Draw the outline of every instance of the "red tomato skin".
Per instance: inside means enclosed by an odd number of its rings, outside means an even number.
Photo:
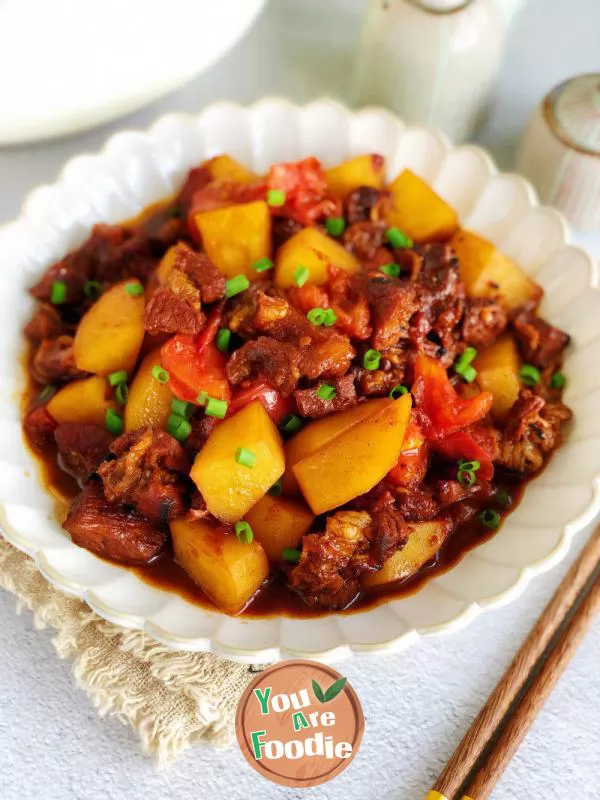
[[[248,387],[238,390],[231,402],[229,408],[231,414],[235,413],[255,399],[259,399],[269,414],[275,424],[279,424],[284,417],[295,410],[295,405],[292,398],[283,398],[279,392],[263,381],[258,381]]]
[[[482,392],[470,399],[461,399],[452,385],[444,367],[436,360],[420,354],[416,359],[412,392],[414,398],[420,425],[427,439],[432,440],[442,439],[480,420],[488,414],[494,398],[490,392]]]
[[[231,390],[226,375],[226,358],[217,348],[213,341],[201,342],[204,331],[196,337],[179,334],[172,337],[161,349],[161,360],[163,368],[170,374],[169,385],[174,394],[182,400],[195,403],[200,392],[206,391],[208,396],[230,402]]]
[[[267,185],[269,189],[277,189],[285,192],[286,198],[284,205],[279,207],[274,207],[270,210],[274,215],[291,217],[304,225],[313,225],[318,219],[328,216],[338,216],[342,213],[341,202],[327,194],[327,183],[323,169],[318,159],[314,157],[309,157],[296,162],[283,163],[272,165],[267,176]]]
[[[395,484],[406,488],[417,485],[424,479],[428,467],[429,455],[429,449],[419,426],[416,421],[416,415],[413,409],[404,440],[404,447],[395,466],[389,472],[386,477]]]
[[[477,477],[483,480],[492,480],[494,473],[494,468],[488,451],[472,436],[475,426],[471,429],[467,429],[453,433],[445,438],[432,443],[433,450],[447,459],[457,461],[462,458],[471,461],[475,460],[480,462],[480,466],[476,473]]]

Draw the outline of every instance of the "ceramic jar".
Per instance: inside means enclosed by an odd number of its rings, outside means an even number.
[[[391,108],[410,124],[427,124],[440,127],[454,142],[460,142],[472,134],[487,109],[501,61],[508,23],[520,0],[369,0],[364,21],[361,45],[354,82],[355,98],[358,105],[383,105]]]
[[[554,206],[563,212],[573,226],[581,231],[600,232],[600,73],[574,77],[555,87],[544,99],[531,118],[521,143],[518,155],[518,170],[534,184],[543,203]]]

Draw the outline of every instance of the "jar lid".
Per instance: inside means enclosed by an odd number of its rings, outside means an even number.
[[[560,84],[551,91],[544,100],[544,114],[550,128],[567,146],[589,155],[600,155],[600,72],[574,77]]]

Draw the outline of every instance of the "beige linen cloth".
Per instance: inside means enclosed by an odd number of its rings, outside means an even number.
[[[237,664],[209,653],[176,652],[159,644],[141,632],[123,629],[100,618],[81,600],[67,596],[51,586],[39,572],[33,560],[10,545],[0,535],[0,586],[17,597],[17,610],[31,609],[37,628],[51,627],[54,631],[53,643],[59,657],[70,660],[76,682],[87,694],[101,716],[114,715],[134,730],[145,752],[155,756],[160,766],[168,765],[183,750],[200,741],[208,741],[217,746],[226,746],[234,736],[235,709],[242,692],[252,678],[255,668]]]

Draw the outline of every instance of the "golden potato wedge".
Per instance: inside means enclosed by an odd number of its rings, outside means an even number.
[[[204,166],[208,169],[210,176],[212,180],[230,180],[245,184],[249,184],[258,180],[259,176],[230,156],[223,154],[212,158],[205,162]]]
[[[283,446],[279,432],[260,400],[255,400],[217,426],[210,435],[205,445],[196,457],[190,476],[202,495],[210,512],[219,519],[226,522],[238,521],[262,498],[283,473],[285,465]],[[251,468],[235,461],[238,448],[250,450],[257,458]]]
[[[205,520],[188,521],[184,518],[170,523],[174,555],[179,564],[213,601],[216,605],[229,614],[236,614],[246,606],[269,574],[269,563],[263,548],[257,540],[246,543],[239,541],[235,535]]]
[[[392,403],[390,398],[379,398],[361,403],[346,411],[333,414],[311,422],[285,443],[285,452],[286,468],[283,479],[283,489],[284,493],[291,496],[300,493],[300,488],[293,473],[293,465],[313,454],[329,441],[362,420],[376,413]]]
[[[129,388],[128,398],[124,411],[125,431],[131,431],[146,426],[162,429],[166,429],[167,420],[171,412],[171,404],[174,396],[169,387],[168,383],[164,384],[155,379],[151,372],[155,365],[161,365],[161,353],[159,347],[147,355],[142,362]]]
[[[139,294],[130,294],[142,288],[141,283],[136,279],[130,279],[114,286],[104,293],[92,306],[83,317],[76,331],[73,346],[74,359],[78,369],[99,375],[106,375],[112,372],[123,370],[129,373],[133,370],[144,339],[144,316],[145,304],[143,291]]]
[[[407,543],[403,549],[395,552],[384,564],[381,570],[363,574],[362,585],[366,587],[380,586],[395,581],[404,580],[414,574],[424,565],[434,557],[448,536],[451,529],[451,522],[447,520],[434,520],[426,522],[414,523]]]
[[[473,363],[473,367],[477,370],[477,383],[482,391],[490,391],[493,395],[492,415],[497,419],[504,419],[516,400],[521,387],[519,374],[520,368],[520,360],[516,344],[511,334],[503,334],[498,340],[478,354]]]
[[[487,240],[471,232],[461,229],[455,233],[450,242],[459,260],[461,277],[468,297],[492,297],[498,299],[509,311],[530,303],[539,301],[542,295],[542,289],[535,282],[531,280],[519,266]]]
[[[411,397],[407,393],[378,412],[357,423],[331,440],[313,454],[295,464],[292,469],[306,500],[316,515],[337,507],[370,490],[385,476],[396,463],[402,448],[411,408]]]
[[[305,505],[282,497],[274,497],[267,494],[251,509],[245,514],[245,520],[251,525],[255,537],[262,545],[270,561],[275,562],[281,562],[283,548],[297,548],[301,541],[303,535],[309,531],[315,516]]]
[[[340,244],[315,228],[306,227],[295,234],[278,250],[276,259],[274,280],[277,286],[287,288],[295,284],[294,275],[299,266],[306,267],[309,272],[308,283],[323,284],[327,279],[327,268],[330,264],[352,273],[360,270],[360,262]]]
[[[156,268],[156,275],[160,285],[165,285],[179,255],[191,251],[188,245],[183,242],[178,242],[177,244],[173,245],[167,250]]]
[[[75,422],[95,424],[104,427],[106,410],[110,408],[117,409],[116,403],[111,399],[111,391],[105,379],[99,376],[93,376],[88,378],[74,381],[66,385],[55,394],[48,403],[47,408],[49,413],[58,423]]]
[[[329,192],[336,197],[343,199],[353,190],[361,186],[366,186],[382,190],[384,183],[384,176],[385,162],[382,156],[375,154],[366,154],[349,159],[334,167],[326,170],[325,174]]]
[[[234,205],[224,208],[194,214],[194,221],[201,236],[207,255],[222,273],[229,278],[242,273],[250,280],[258,280],[262,274],[252,269],[252,265],[257,259],[271,256],[271,219],[268,206],[263,200],[249,203]]]
[[[435,240],[445,240],[453,234],[459,224],[455,210],[439,197],[431,187],[422,179],[409,169],[405,169],[388,187],[393,197],[393,205],[388,215],[389,225],[398,228],[415,242],[419,243]]]

